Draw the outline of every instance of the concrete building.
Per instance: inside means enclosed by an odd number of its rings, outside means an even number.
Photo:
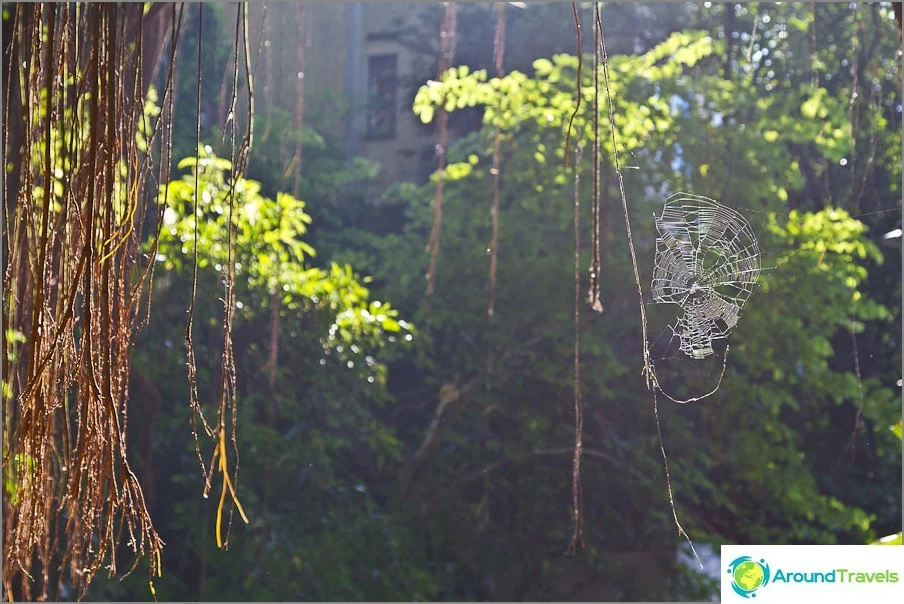
[[[347,157],[360,156],[380,165],[378,186],[399,182],[424,183],[435,166],[434,125],[425,125],[412,113],[412,103],[418,88],[430,78],[435,78],[441,5],[402,3],[314,2],[304,5],[302,27],[299,6],[291,3],[276,3],[252,7],[250,31],[262,33],[264,39],[261,63],[257,70],[258,112],[268,110],[268,103],[294,117],[296,111],[298,78],[304,78],[304,124],[335,142],[341,141]],[[298,31],[303,31],[303,55],[298,52]]]

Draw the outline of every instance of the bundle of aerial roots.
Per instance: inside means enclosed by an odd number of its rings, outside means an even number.
[[[142,231],[163,221],[145,219],[161,210],[155,204],[157,183],[169,181],[172,108],[172,74],[161,96],[161,113],[154,119],[144,115],[143,4],[20,4],[12,8],[12,35],[4,45],[4,163],[8,169],[3,212],[3,591],[7,600],[59,599],[71,588],[78,597],[100,569],[116,574],[119,544],[133,552],[130,572],[144,558],[153,577],[159,573],[161,542],[150,519],[139,483],[127,460],[126,441],[130,345],[149,312],[149,290],[155,253],[142,253],[141,241],[156,242],[157,234]]]

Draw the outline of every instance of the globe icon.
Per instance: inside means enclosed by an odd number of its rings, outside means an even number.
[[[760,587],[763,583],[765,578],[763,568],[758,564],[750,559],[737,565],[734,570],[733,577],[735,584],[742,588],[744,591],[751,592]]]

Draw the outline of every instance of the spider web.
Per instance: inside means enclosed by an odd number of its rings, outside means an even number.
[[[653,303],[677,306],[682,312],[668,328],[671,333],[667,349],[678,339],[678,356],[694,362],[707,360],[715,354],[717,348],[727,347],[727,340],[739,321],[743,307],[752,293],[761,272],[760,251],[754,231],[749,222],[736,211],[710,198],[682,192],[666,198],[662,212],[655,220],[658,233],[651,290]]]

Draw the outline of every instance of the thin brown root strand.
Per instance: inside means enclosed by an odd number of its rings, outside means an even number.
[[[488,317],[491,321],[495,314],[497,274],[499,216],[500,207],[501,187],[501,128],[498,124],[495,130],[492,173],[493,179],[493,198],[491,216],[492,223],[491,227],[490,260],[489,277],[488,281],[489,297],[487,312]],[[497,78],[503,78],[503,66],[505,38],[505,3],[497,3],[495,7],[496,17],[494,40],[494,58]]]
[[[580,380],[580,198],[580,163],[583,143],[579,142],[575,152],[574,181],[574,212],[573,219],[574,241],[574,373],[575,440],[572,475],[572,498],[573,532],[566,553],[574,556],[578,545],[584,546],[583,530],[583,500],[580,467],[582,448],[583,416],[583,405]],[[578,57],[578,65],[576,77],[576,100],[575,109],[570,118],[565,143],[565,157],[566,171],[570,166],[570,138],[573,124],[581,105],[582,49],[580,22],[576,3],[572,1],[572,10],[576,33]]]
[[[668,497],[673,520],[677,529],[678,535],[683,537],[687,542],[690,547],[695,559],[702,570],[703,566],[692,541],[687,533],[679,521],[673,495],[669,465],[667,456],[664,445],[659,416],[658,405],[655,389],[653,392],[653,408],[658,439],[664,467]]]
[[[433,220],[430,237],[426,249],[430,254],[429,268],[427,274],[427,283],[424,296],[425,306],[429,313],[436,286],[436,280],[442,220],[442,211],[444,188],[444,177],[446,162],[446,150],[448,142],[448,113],[445,108],[445,100],[440,104],[437,148],[438,154],[437,183],[435,197],[433,203]],[[455,53],[455,40],[457,35],[456,4],[452,2],[444,2],[445,12],[441,27],[440,38],[439,81],[444,81],[446,71],[451,67]]]
[[[600,300],[601,256],[600,218],[601,208],[600,173],[600,162],[599,103],[599,72],[600,50],[601,45],[598,40],[601,35],[599,13],[599,3],[594,3],[594,15],[593,30],[595,42],[594,47],[594,77],[593,126],[593,198],[591,228],[593,257],[590,272],[590,288],[588,294],[588,301],[593,311],[600,313],[604,311]]]
[[[570,167],[570,142],[574,120],[579,112],[581,104],[581,81],[583,61],[583,50],[581,33],[580,20],[578,13],[577,5],[575,1],[571,2],[576,35],[578,64],[576,78],[576,103],[574,111],[569,120],[565,141],[565,165],[566,169]]]
[[[643,372],[652,397],[654,415],[665,471],[669,501],[674,522],[679,534],[687,540],[696,559],[702,569],[702,564],[691,539],[679,522],[672,491],[671,478],[660,425],[656,393],[658,382],[650,355],[646,313],[637,259],[631,228],[623,177],[620,167],[616,129],[613,108],[604,31],[602,25],[599,11],[595,11],[595,18],[599,35],[599,44],[609,116],[613,156],[621,200],[629,249],[638,297],[638,302],[642,328]]]
[[[573,379],[575,420],[575,437],[572,478],[573,532],[567,553],[574,554],[578,545],[584,546],[583,529],[583,499],[582,495],[581,466],[583,423],[583,406],[580,371],[580,244],[580,169],[582,146],[579,142],[575,154],[574,187],[574,216],[573,220],[574,236],[574,333]]]

